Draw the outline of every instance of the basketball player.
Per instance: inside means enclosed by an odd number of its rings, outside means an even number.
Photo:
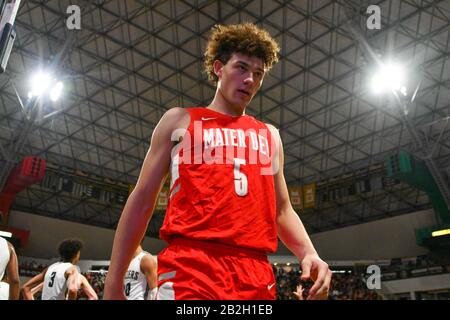
[[[169,202],[160,237],[168,242],[168,246],[158,255],[158,288],[157,299],[217,299],[276,299],[275,278],[266,254],[276,252],[278,235],[282,241],[301,261],[303,279],[315,280],[307,299],[315,299],[328,291],[332,275],[328,266],[318,255],[299,217],[292,207],[282,169],[284,160],[282,143],[278,131],[273,127],[246,114],[246,108],[261,86],[265,75],[277,61],[278,45],[267,32],[251,24],[215,26],[205,52],[205,63],[208,76],[216,85],[216,93],[208,107],[188,108],[173,108],[166,112],[154,130],[149,151],[144,161],[137,184],[126,203],[116,231],[109,270],[105,284],[105,299],[124,299],[122,280],[133,254],[144,234],[155,205],[155,201],[169,171],[171,175]]]
[[[85,276],[79,273],[78,276],[78,280],[79,290],[82,290],[88,299],[89,300],[98,300],[98,296],[94,289],[91,286]],[[42,291],[45,282],[41,282],[40,284],[34,287],[30,290],[30,294],[28,296],[28,300],[35,300],[35,299],[34,295],[37,293]]]
[[[124,290],[125,297],[129,300],[146,300],[147,287],[149,292],[148,296],[148,300],[154,300],[156,294],[157,284],[157,259],[149,253],[142,249],[140,244],[134,254],[125,276],[124,285],[125,289]]]
[[[24,285],[22,289],[23,296],[25,300],[33,300],[32,288],[43,283],[42,292],[42,300],[65,300],[67,295],[67,300],[76,300],[78,291],[80,284],[79,272],[76,266],[80,258],[80,253],[83,245],[81,241],[69,239],[63,241],[59,246],[58,250],[62,261],[53,264],[46,268],[39,274],[27,281]]]
[[[16,256],[15,250],[12,244],[0,236],[0,300],[18,300],[19,298],[20,280],[19,275],[17,255]]]

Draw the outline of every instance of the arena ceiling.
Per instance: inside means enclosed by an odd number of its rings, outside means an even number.
[[[0,76],[0,147],[2,184],[15,163],[25,155],[35,155],[55,164],[128,184],[135,183],[155,125],[164,112],[174,106],[190,107],[209,104],[215,88],[207,82],[203,69],[202,53],[211,27],[216,24],[252,22],[264,27],[277,39],[281,48],[280,61],[266,77],[261,91],[251,104],[248,113],[279,128],[285,148],[285,173],[288,184],[297,185],[323,181],[383,164],[385,157],[404,149],[419,156],[428,155],[447,189],[450,164],[450,107],[450,1],[404,0],[360,1],[302,0],[293,1],[245,0],[220,1],[216,0],[104,1],[23,0],[16,19],[17,36],[6,73]],[[337,199],[300,214],[309,232],[318,232],[431,207],[424,193],[406,185],[399,185],[346,199]],[[78,198],[35,185],[18,194],[13,209],[115,229],[123,206],[102,204],[87,198]],[[377,63],[390,58],[403,63],[408,69],[408,100],[419,84],[415,100],[407,105],[408,114],[405,118],[400,101],[392,96],[374,96],[368,85]],[[58,103],[44,103],[35,108],[27,99],[29,77],[38,67],[49,68],[65,85],[63,98]],[[81,9],[81,30],[68,30],[66,7],[76,3]],[[369,4],[381,7],[381,29],[369,30],[366,23],[369,16],[366,11]],[[164,215],[156,214],[148,233],[155,235]]]

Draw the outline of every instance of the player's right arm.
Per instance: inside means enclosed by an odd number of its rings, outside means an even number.
[[[148,224],[151,218],[157,197],[164,183],[168,172],[171,159],[171,151],[174,144],[171,140],[173,132],[177,129],[186,129],[189,122],[189,115],[184,109],[178,108],[173,108],[166,112],[154,130],[152,135],[150,148],[145,159],[135,188],[129,197],[120,218],[116,231],[114,239],[110,264],[107,276],[105,282],[104,299],[125,299],[124,295],[123,280],[127,269],[133,254],[144,236]]]
[[[43,282],[45,278],[45,274],[47,270],[47,268],[45,268],[42,272],[30,279],[23,285],[22,290],[22,294],[24,299],[27,300],[34,300],[34,298],[32,290],[33,288],[39,285]]]

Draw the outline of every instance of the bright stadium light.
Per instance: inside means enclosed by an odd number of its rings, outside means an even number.
[[[372,91],[377,94],[383,93],[389,90],[391,91],[398,92],[405,96],[407,94],[406,90],[405,81],[405,71],[400,65],[392,63],[388,63],[390,64],[383,65],[377,73],[373,77],[371,83]]]
[[[55,86],[51,89],[50,94],[50,99],[53,101],[57,101],[60,97],[62,93],[63,87],[63,85],[61,81],[60,81],[55,84]]]
[[[444,230],[440,230],[432,232],[432,237],[437,237],[446,235],[450,235],[450,229],[442,229]]]
[[[39,97],[48,96],[51,100],[55,102],[61,97],[64,85],[61,81],[57,81],[49,72],[39,71],[31,77],[30,85],[31,89],[28,93],[28,98],[30,99],[35,97]]]
[[[48,73],[42,72],[38,72],[31,77],[31,90],[29,96],[34,97],[38,97],[42,95],[47,89],[50,85],[51,81],[51,77]]]

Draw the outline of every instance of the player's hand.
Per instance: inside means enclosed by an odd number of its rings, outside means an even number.
[[[309,279],[314,281],[314,285],[309,289],[307,300],[324,300],[328,298],[332,274],[331,270],[329,269],[328,264],[323,261],[317,254],[313,254],[305,256],[301,263],[302,271],[301,280],[305,281]]]

